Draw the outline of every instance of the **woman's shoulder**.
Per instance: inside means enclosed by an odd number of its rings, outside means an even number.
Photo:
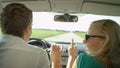
[[[89,55],[86,53],[80,53],[78,60],[78,65],[77,63],[78,67],[79,68],[103,68],[103,65],[99,62],[93,57]]]
[[[80,53],[78,58],[78,62],[79,60],[82,64],[82,62],[87,62],[93,59],[92,56],[91,56],[86,53]]]

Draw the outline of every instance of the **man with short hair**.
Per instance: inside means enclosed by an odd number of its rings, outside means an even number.
[[[8,4],[5,8],[3,8],[1,13],[1,17],[0,21],[1,20],[0,24],[2,33],[2,36],[0,38],[0,68],[50,68],[50,65],[48,57],[47,52],[46,52],[41,48],[40,48],[30,45],[27,43],[32,32],[32,11],[24,5],[19,3],[10,3],[12,4]]]

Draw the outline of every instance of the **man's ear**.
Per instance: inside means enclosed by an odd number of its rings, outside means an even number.
[[[27,26],[24,31],[24,35],[25,33],[29,33],[29,29],[30,31],[29,26]]]

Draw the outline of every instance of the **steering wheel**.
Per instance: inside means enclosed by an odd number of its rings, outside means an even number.
[[[34,45],[40,47],[44,49],[50,48],[50,44],[46,41],[42,39],[34,38],[30,38],[28,42],[29,44]]]

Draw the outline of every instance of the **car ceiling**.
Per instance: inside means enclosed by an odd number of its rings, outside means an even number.
[[[103,15],[107,15],[120,16],[120,0],[1,0],[0,3],[0,8],[1,8],[0,10],[6,5],[10,3],[16,2],[18,3],[22,3],[24,4],[31,9],[32,9],[33,12],[43,12],[41,11],[50,12],[54,12],[52,11],[56,12],[71,13],[86,13]]]

